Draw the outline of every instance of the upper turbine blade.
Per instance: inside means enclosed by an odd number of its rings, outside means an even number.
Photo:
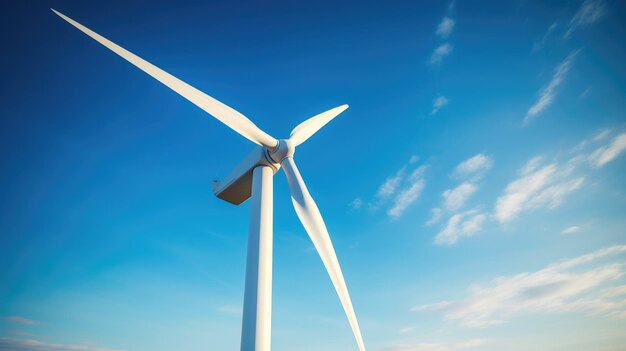
[[[304,226],[321,258],[325,267],[329,274],[350,324],[360,351],[365,351],[364,345],[357,320],[346,285],[329,235],[327,229],[317,206],[310,195],[292,157],[288,157],[283,160],[282,165],[288,180],[289,186],[294,207],[299,218]]]
[[[223,123],[241,135],[253,142],[271,149],[277,145],[277,140],[264,132],[251,121],[240,113],[179,79],[164,71],[114,43],[94,32],[77,22],[57,11],[52,9],[53,12],[89,36],[159,81]]]
[[[300,145],[325,125],[349,107],[347,104],[344,104],[310,118],[296,126],[291,133],[289,138],[293,143],[293,147]]]

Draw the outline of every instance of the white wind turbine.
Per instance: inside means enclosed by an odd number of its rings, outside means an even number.
[[[89,36],[176,92],[244,137],[259,145],[223,180],[214,182],[213,189],[217,197],[237,205],[252,197],[247,258],[241,344],[241,350],[269,351],[271,331],[272,255],[273,185],[273,175],[282,167],[286,174],[295,211],[318,252],[335,288],[347,317],[360,351],[365,351],[359,327],[345,282],[327,229],[317,206],[309,193],[293,159],[295,148],[304,142],[326,124],[346,109],[348,105],[339,106],[310,118],[294,128],[288,139],[277,140],[263,131],[242,114],[146,61],[55,10],[51,10],[59,16]]]

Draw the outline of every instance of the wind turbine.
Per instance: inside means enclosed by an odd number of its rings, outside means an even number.
[[[282,167],[286,175],[295,211],[318,252],[334,286],[347,317],[360,351],[365,351],[360,330],[347,288],[327,229],[317,206],[307,189],[293,158],[295,149],[342,112],[347,109],[348,105],[339,106],[310,118],[293,129],[288,139],[277,140],[263,131],[242,114],[146,61],[59,12],[51,9],[56,14],[89,36],[162,83],[258,146],[234,168],[224,180],[212,182],[216,197],[237,205],[252,197],[249,231],[241,341],[241,351],[270,351],[271,330],[273,191],[273,175]]]

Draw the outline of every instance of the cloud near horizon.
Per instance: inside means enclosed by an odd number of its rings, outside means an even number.
[[[122,351],[118,349],[103,348],[91,345],[63,344],[48,343],[30,339],[17,339],[0,337],[0,350],[13,351]]]
[[[618,281],[626,272],[623,264],[610,262],[611,258],[618,261],[615,257],[626,253],[626,245],[615,245],[567,260],[553,263],[538,271],[522,273],[494,278],[488,284],[472,285],[468,291],[467,296],[462,299],[415,306],[411,310],[416,313],[427,312],[441,312],[446,320],[455,320],[469,328],[482,328],[501,323],[517,315],[556,313],[580,313],[620,318],[626,318],[626,286]],[[583,267],[600,260],[603,262],[593,267]]]

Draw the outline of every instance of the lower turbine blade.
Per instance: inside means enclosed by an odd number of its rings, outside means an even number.
[[[292,157],[288,157],[283,160],[282,165],[288,180],[290,190],[293,204],[296,212],[298,216],[310,237],[323,262],[329,274],[350,324],[360,351],[365,351],[365,349],[357,320],[346,285],[331,240],[324,222],[317,206],[310,195]]]

